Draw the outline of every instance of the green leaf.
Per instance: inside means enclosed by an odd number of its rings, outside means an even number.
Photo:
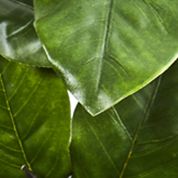
[[[38,178],[42,178],[46,177],[51,178],[66,178],[70,171],[69,147],[70,129],[70,115],[69,102],[66,90],[62,81],[51,70],[34,68],[12,62],[8,62],[1,58],[0,61],[0,177],[5,178],[24,178],[25,176],[22,170],[20,170],[22,165],[26,165]]]
[[[0,3],[0,54],[5,58],[36,66],[40,66],[47,67],[51,66],[47,59],[46,55],[38,38],[34,29],[33,24],[34,19],[32,7],[25,3],[25,0],[23,3],[18,1],[6,0],[1,0]],[[31,2],[30,0],[29,3]]]
[[[74,117],[73,126],[73,139],[71,147],[71,151],[73,167],[74,178],[131,178],[174,178],[178,177],[178,173],[177,169],[178,161],[178,110],[178,62],[163,75],[154,82],[139,92],[129,97],[111,109],[96,117],[91,117],[82,107],[78,107]]]
[[[59,0],[36,0],[34,4],[36,16],[36,28],[42,42],[44,43],[49,60],[62,72],[70,89],[76,97],[85,107],[93,115],[100,113],[123,99],[129,95],[139,90],[162,73],[175,61],[178,54],[178,45],[177,41],[178,31],[178,10],[177,12],[178,1],[174,0],[170,3],[164,0],[133,0],[122,0],[118,1],[110,0],[98,0],[94,1],[80,0],[79,1],[65,0],[57,1]]]

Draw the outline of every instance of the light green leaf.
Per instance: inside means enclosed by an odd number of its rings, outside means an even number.
[[[70,129],[70,114],[69,103],[67,93],[62,80],[53,73],[53,71],[45,69],[38,69],[11,62],[8,62],[1,58],[0,61],[0,178],[24,178],[25,176],[22,170],[20,170],[21,166],[25,165],[39,178],[66,178],[70,171],[69,147]]]
[[[70,0],[55,0],[51,1],[47,0],[35,0],[34,4],[36,16],[36,28],[41,40],[44,44],[50,61],[62,72],[70,89],[76,97],[85,107],[91,114],[95,115],[103,111],[122,100],[124,98],[140,89],[166,70],[176,59],[178,55],[178,45],[177,41],[178,31],[178,10],[177,12],[178,1],[174,0],[170,2],[163,0],[96,0],[95,1],[81,0],[76,1]]]
[[[51,66],[47,59],[46,55],[38,38],[34,29],[33,24],[34,19],[32,7],[24,2],[15,1],[9,0],[1,0],[0,3],[0,54],[4,57],[8,59],[13,60],[24,63],[29,64],[36,66],[40,66],[47,67]],[[30,0],[29,3],[31,2]]]
[[[73,139],[71,147],[71,152],[73,166],[74,178],[157,178],[178,178],[178,172],[177,170],[178,160],[178,96],[178,62],[163,75],[154,82],[139,92],[129,97],[108,111],[96,117],[92,117],[84,110],[79,106],[74,116],[73,127]]]

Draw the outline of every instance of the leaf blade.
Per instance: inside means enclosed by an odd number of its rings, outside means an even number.
[[[154,178],[161,177],[165,178],[170,176],[175,177],[177,176],[176,166],[177,164],[177,149],[178,145],[177,140],[177,107],[178,102],[177,97],[177,71],[178,63],[176,62],[171,68],[155,81],[140,91],[129,97],[114,107],[98,116],[92,118],[80,105],[78,108],[74,116],[73,127],[73,140],[71,146],[71,154],[73,166],[74,177],[79,178],[83,176],[94,178],[102,177],[107,178],[116,178],[135,177]],[[104,152],[99,145],[98,141],[86,124],[86,122],[90,123],[91,127],[93,127],[98,137],[111,157],[117,168],[117,170],[112,166]]]
[[[2,0],[0,4],[0,36],[1,34],[0,43],[0,54],[5,58],[10,60],[28,64],[35,66],[46,67],[51,67],[50,63],[49,63],[45,53],[43,49],[42,50],[42,45],[38,38],[34,28],[33,25],[34,17],[33,15],[32,2],[14,1],[7,0]]]
[[[43,43],[50,62],[63,73],[68,87],[84,107],[93,115],[97,115],[145,86],[170,67],[177,57],[178,48],[176,40],[177,30],[171,24],[177,22],[177,12],[175,8],[176,1],[172,5],[168,4],[164,1],[111,1],[97,1],[93,2],[81,1],[77,3],[71,1],[67,4],[64,0],[57,4],[57,1],[49,2],[36,0],[34,5],[36,17],[36,28],[40,38]]]
[[[24,177],[23,171],[19,168],[25,164],[30,171],[33,170],[33,173],[39,177],[66,177],[70,172],[69,142],[70,138],[70,115],[69,102],[66,89],[61,79],[55,75],[53,71],[45,69],[38,69],[19,64],[18,64],[1,59],[0,64],[2,68],[0,68],[1,79],[0,92],[0,106],[0,130],[1,134],[0,139],[0,153],[1,157],[0,162],[1,167],[0,176],[5,177]],[[62,137],[59,136],[63,133]]]

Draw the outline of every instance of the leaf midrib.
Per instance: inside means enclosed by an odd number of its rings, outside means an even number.
[[[158,91],[161,81],[161,77],[159,77],[151,96],[149,101],[148,102],[147,109],[146,107],[145,113],[143,118],[138,124],[134,135],[133,140],[131,144],[130,148],[128,152],[128,155],[127,155],[120,172],[119,178],[123,178],[125,172],[128,166],[129,162],[134,150],[136,142],[139,136],[139,132],[141,128],[145,121],[149,118],[152,106],[153,105],[157,95]]]
[[[109,9],[107,13],[105,26],[104,29],[105,27],[103,38],[103,40],[100,53],[99,60],[100,60],[99,63],[98,72],[98,76],[96,84],[96,93],[100,92],[99,91],[101,81],[101,77],[103,68],[103,62],[105,55],[106,57],[106,53],[108,42],[109,36],[111,25],[112,13],[114,0],[110,0],[109,7]]]
[[[3,80],[3,76],[4,75],[0,74],[0,80],[2,87],[3,91],[6,104],[8,113],[9,113],[9,116],[11,120],[13,129],[14,131],[14,133],[18,142],[19,146],[20,149],[24,160],[26,165],[28,166],[29,170],[33,171],[32,170],[32,168],[28,160],[25,152],[24,147],[19,134],[15,120],[13,116],[13,114],[10,103],[8,99],[8,97],[5,85],[4,78]]]

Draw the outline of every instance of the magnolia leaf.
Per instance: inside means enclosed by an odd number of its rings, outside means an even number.
[[[34,4],[36,19],[36,28],[39,36],[45,47],[46,52],[51,63],[62,72],[65,77],[68,87],[80,102],[91,114],[95,115],[103,111],[117,103],[129,95],[137,91],[149,83],[163,72],[175,61],[178,54],[178,45],[177,41],[178,31],[178,10],[177,12],[178,1],[174,0],[169,3],[164,0],[125,0],[116,1],[112,0],[98,0],[94,1],[82,0],[75,1],[71,0],[55,0],[51,1],[47,0],[36,0]]]
[[[73,139],[71,147],[71,151],[73,167],[74,178],[131,178],[167,178],[169,177],[174,178],[178,177],[177,164],[178,166],[178,111],[178,62],[163,75],[155,81],[139,92],[129,97],[111,109],[96,117],[91,117],[85,110],[80,107],[79,106],[74,116],[73,127]]]
[[[51,66],[42,47],[41,43],[38,38],[34,29],[33,24],[34,19],[32,7],[28,5],[26,0],[22,2],[9,0],[1,0],[0,3],[0,53],[3,57],[11,60],[33,65],[36,66],[40,66],[47,67]],[[32,1],[27,2],[30,3],[31,5]]]
[[[39,178],[66,178],[70,171],[69,147],[70,133],[70,115],[69,102],[67,92],[61,79],[55,75],[53,71],[45,69],[38,69],[19,64],[12,62],[8,62],[1,58],[0,61],[0,177],[5,178],[25,178],[24,174],[29,175]]]

